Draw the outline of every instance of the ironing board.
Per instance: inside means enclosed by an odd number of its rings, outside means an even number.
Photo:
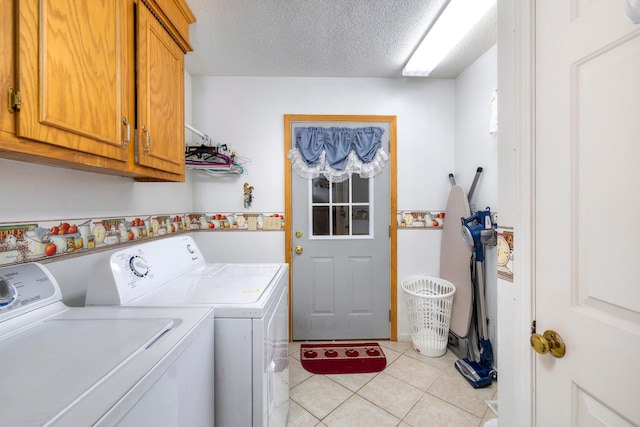
[[[450,330],[461,338],[468,337],[472,315],[473,295],[473,290],[470,267],[470,260],[473,248],[467,244],[462,237],[461,218],[466,218],[470,216],[470,210],[467,197],[462,186],[457,184],[451,188],[447,203],[443,228],[441,246],[440,277],[452,283],[456,287],[451,314]]]

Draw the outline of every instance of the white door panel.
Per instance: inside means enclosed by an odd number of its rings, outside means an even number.
[[[635,225],[635,216],[640,210],[640,26],[633,24],[625,14],[623,1],[611,0],[596,1],[543,0],[536,2],[536,125],[535,272],[537,333],[553,329],[564,338],[567,353],[562,359],[548,355],[536,355],[536,426],[640,425],[640,406],[634,389],[640,379],[636,365],[640,347],[640,288],[638,279],[637,244],[640,239],[640,228]]]

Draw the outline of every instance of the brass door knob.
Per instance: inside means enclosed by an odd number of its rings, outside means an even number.
[[[295,245],[295,253],[299,255],[302,254],[303,250],[302,246],[301,245],[297,245],[296,247]]]
[[[562,358],[565,354],[566,348],[563,340],[559,334],[552,330],[546,330],[543,335],[535,333],[531,335],[530,342],[533,349],[539,354],[545,354],[550,352],[553,357]]]

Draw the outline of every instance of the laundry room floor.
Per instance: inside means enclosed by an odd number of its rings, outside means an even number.
[[[458,357],[449,351],[441,357],[435,358],[423,356],[414,351],[409,341],[377,341],[382,347],[387,359],[387,365],[384,371],[370,374],[315,375],[305,370],[300,363],[300,342],[289,343],[290,404],[288,427],[364,427],[377,426],[420,427],[437,426],[482,427],[486,421],[496,416],[485,401],[497,400],[497,382],[486,388],[475,389],[463,378],[453,366]]]

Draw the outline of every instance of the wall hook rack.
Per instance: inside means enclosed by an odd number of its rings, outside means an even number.
[[[225,144],[213,144],[209,136],[203,132],[185,123],[185,128],[201,138],[200,145],[185,145],[185,164],[187,168],[203,172],[215,177],[232,174],[237,175],[246,173],[245,168],[241,165],[249,161],[246,159],[241,159],[236,156],[235,152],[230,152],[229,147]]]
[[[185,129],[189,130],[198,136],[202,139],[201,143],[204,145],[210,145],[210,137],[206,134],[200,131],[188,124],[185,124]]]

